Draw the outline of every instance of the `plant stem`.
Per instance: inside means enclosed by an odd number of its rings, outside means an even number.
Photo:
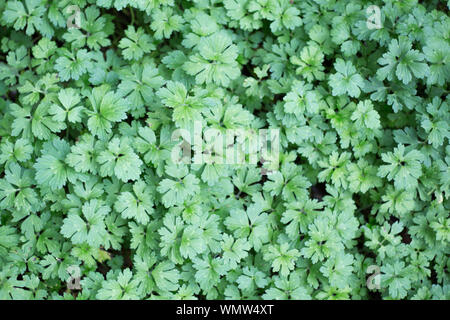
[[[135,19],[134,11],[133,8],[130,7],[131,19],[131,24],[134,25]]]

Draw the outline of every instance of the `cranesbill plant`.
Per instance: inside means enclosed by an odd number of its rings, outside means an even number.
[[[449,2],[433,0],[224,0],[0,0],[0,299],[449,299],[450,185],[450,109],[448,99],[450,36]]]

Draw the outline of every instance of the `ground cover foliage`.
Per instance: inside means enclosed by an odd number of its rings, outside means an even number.
[[[448,4],[444,1],[390,0],[379,1],[291,0],[60,0],[9,0],[0,2],[0,299],[449,299],[450,166],[448,85],[450,56]],[[178,128],[192,132],[194,123],[223,132],[235,129],[279,129],[279,160],[240,164],[221,164],[213,161],[222,154],[213,140],[203,142],[203,161],[178,164],[171,155],[178,143],[171,136]]]

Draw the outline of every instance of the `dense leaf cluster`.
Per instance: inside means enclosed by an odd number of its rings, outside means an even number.
[[[447,91],[450,73],[450,21],[445,1],[391,0],[61,0],[0,0],[0,299],[449,299],[450,183],[450,110]],[[177,142],[171,138],[175,129],[191,129],[194,123],[219,130],[276,128],[280,130],[279,169],[268,161],[255,164],[173,163],[172,151]],[[381,28],[369,28],[367,7],[379,6]],[[76,269],[80,268],[80,288],[70,287]],[[205,142],[211,160],[218,151],[210,140]]]

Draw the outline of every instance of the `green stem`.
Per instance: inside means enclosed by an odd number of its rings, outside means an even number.
[[[130,7],[131,19],[131,24],[134,25],[135,17],[133,8]]]

